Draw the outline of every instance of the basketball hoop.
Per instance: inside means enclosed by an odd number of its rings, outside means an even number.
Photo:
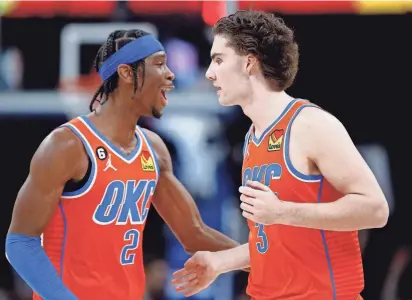
[[[101,84],[101,80],[95,71],[94,73],[78,76],[80,77],[69,79],[64,79],[59,82],[58,90],[60,93],[60,98],[65,105],[67,114],[72,118],[76,117],[81,114],[87,113],[89,111],[88,107],[91,100],[94,94],[97,90]]]
[[[101,85],[101,80],[95,71],[94,73],[80,76],[76,78],[72,79],[62,79],[59,84],[59,91],[65,93],[79,93],[94,94]]]

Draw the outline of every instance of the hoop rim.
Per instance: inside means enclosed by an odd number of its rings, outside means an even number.
[[[60,80],[57,89],[62,92],[73,92],[90,93],[94,93],[99,87],[101,83],[101,79],[97,74],[91,74],[81,75],[75,78],[68,78]]]

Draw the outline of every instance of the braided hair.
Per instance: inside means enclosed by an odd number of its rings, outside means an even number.
[[[97,73],[104,61],[126,44],[136,39],[149,34],[143,30],[135,29],[133,30],[116,30],[109,35],[107,40],[100,48],[94,60],[94,67]],[[103,105],[108,99],[109,94],[117,88],[119,76],[117,72],[116,72],[104,81],[94,95],[89,106],[90,111],[94,111],[93,106],[96,101]],[[143,73],[141,89],[143,87],[145,75],[145,64],[144,59],[130,64],[132,68],[134,81],[134,89],[133,98],[136,93],[138,86],[138,66],[141,65]]]

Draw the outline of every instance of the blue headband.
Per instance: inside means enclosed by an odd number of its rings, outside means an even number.
[[[164,48],[160,42],[155,38],[151,35],[146,35],[128,43],[108,58],[102,65],[99,70],[99,75],[103,81],[108,79],[112,75],[117,72],[117,69],[120,64],[128,64],[136,62],[145,58],[155,53],[160,51],[164,51]]]

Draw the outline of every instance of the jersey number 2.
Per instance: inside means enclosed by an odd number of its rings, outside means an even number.
[[[130,229],[125,233],[124,238],[125,241],[129,241],[129,243],[123,247],[120,257],[120,262],[123,266],[124,265],[134,264],[135,254],[130,252],[135,250],[137,249],[139,245],[140,233],[138,230],[134,229]]]
[[[259,228],[258,229],[257,237],[260,238],[261,241],[256,243],[256,246],[259,253],[264,254],[267,252],[269,246],[267,236],[264,230],[264,226],[263,224],[255,223],[255,227]]]

